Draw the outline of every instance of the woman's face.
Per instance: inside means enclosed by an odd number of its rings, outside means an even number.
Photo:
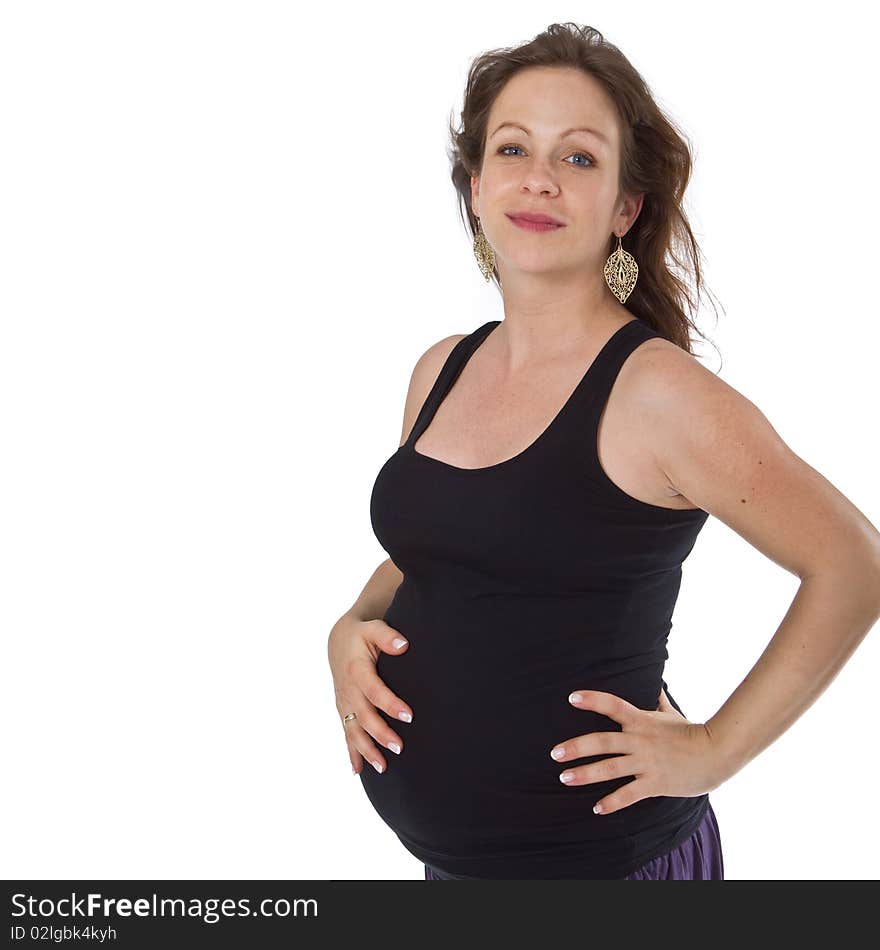
[[[512,76],[491,106],[481,175],[471,179],[473,209],[496,255],[500,275],[510,268],[532,273],[571,272],[583,274],[585,268],[601,270],[608,253],[608,241],[613,232],[624,234],[641,208],[641,199],[624,201],[617,192],[620,151],[618,121],[614,106],[597,81],[575,68],[529,67]],[[525,230],[514,224],[507,215],[518,212],[547,214],[562,222],[564,227],[541,232]],[[562,134],[573,128],[589,128],[594,132],[578,131]]]

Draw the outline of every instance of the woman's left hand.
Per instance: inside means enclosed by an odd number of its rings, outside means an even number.
[[[717,788],[725,778],[717,751],[704,724],[690,722],[673,707],[661,688],[658,710],[642,710],[614,694],[592,690],[580,690],[570,695],[569,700],[575,708],[596,712],[621,724],[622,732],[595,732],[566,740],[553,748],[551,758],[560,763],[585,757],[608,754],[613,756],[587,765],[573,766],[560,774],[570,773],[573,778],[563,784],[578,786],[628,776],[636,776],[633,780],[598,801],[593,809],[598,813],[610,814],[646,798],[657,796],[695,797]]]

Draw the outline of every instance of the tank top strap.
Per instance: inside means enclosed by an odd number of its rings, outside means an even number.
[[[613,386],[625,361],[639,345],[649,339],[663,336],[640,319],[636,318],[621,326],[610,338],[594,360],[574,395],[572,410],[561,436],[569,445],[574,442],[582,446],[586,443],[588,450],[586,454],[587,461],[592,468],[601,468],[598,457],[597,441],[599,422]]]
[[[588,384],[583,393],[589,411],[595,415],[597,422],[624,362],[639,345],[647,340],[661,335],[637,317],[619,328],[608,341],[594,361],[588,372]]]
[[[436,411],[472,354],[483,340],[501,321],[492,319],[458,341],[452,348],[418,414],[415,422],[405,444],[413,445],[430,423]]]

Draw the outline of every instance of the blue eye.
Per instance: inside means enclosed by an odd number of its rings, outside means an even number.
[[[573,163],[585,168],[594,166],[594,160],[587,154],[580,151],[573,153],[571,157],[579,156],[586,159],[590,164],[578,163]],[[498,150],[499,154],[505,153],[510,149],[516,149],[522,151],[521,147],[516,145],[507,145],[502,147]]]
[[[580,152],[576,152],[570,157],[580,156],[587,159],[591,166],[594,164],[592,158],[584,153]],[[590,167],[585,165],[582,167]]]

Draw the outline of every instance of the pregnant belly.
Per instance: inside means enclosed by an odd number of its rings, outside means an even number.
[[[414,710],[410,725],[378,712],[405,741],[401,755],[386,751],[387,770],[380,775],[369,765],[360,772],[364,789],[379,815],[401,837],[438,855],[463,856],[491,849],[497,852],[552,848],[555,842],[587,841],[623,835],[639,817],[639,804],[604,817],[592,814],[595,801],[632,780],[632,776],[571,787],[558,780],[564,768],[609,758],[602,754],[557,764],[548,754],[555,745],[586,733],[620,731],[620,725],[605,716],[573,707],[566,698],[575,688],[610,691],[645,709],[656,709],[660,674],[598,676],[593,666],[539,651],[520,652],[485,648],[485,644],[465,646],[410,636],[410,650],[398,657],[381,654],[376,667],[379,677]]]

